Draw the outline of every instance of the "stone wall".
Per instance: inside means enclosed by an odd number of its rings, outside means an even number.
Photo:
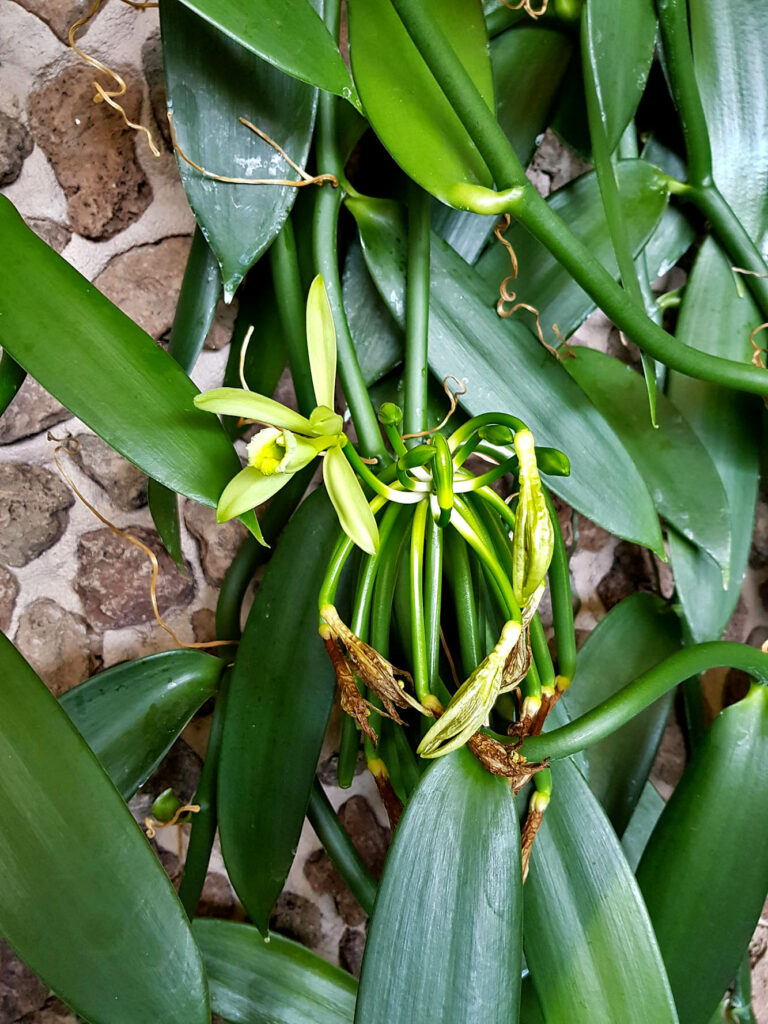
[[[162,153],[153,158],[144,138],[126,129],[117,113],[92,102],[94,73],[66,45],[67,27],[89,7],[87,0],[2,0],[0,7],[0,185],[33,229],[162,344],[170,329],[194,224],[179,181],[166,130],[157,11],[137,11],[116,0],[108,0],[77,39],[83,48],[119,71],[127,81],[126,113],[150,127]],[[86,498],[113,523],[149,543],[161,561],[160,606],[169,625],[186,641],[212,638],[213,611],[222,575],[243,537],[238,524],[217,528],[212,511],[184,501],[184,571],[175,567],[161,549],[146,507],[146,479],[29,379],[0,422],[0,625],[57,696],[104,666],[176,646],[153,619],[149,602],[149,564],[144,556],[97,521],[57,472],[47,431],[79,439],[77,460],[64,466]],[[365,919],[307,824],[287,886],[275,910],[273,926],[357,973],[365,937]],[[577,625],[582,639],[609,607],[636,590],[671,592],[667,567],[647,553],[560,509],[566,536],[576,544],[571,567],[580,604]],[[351,792],[335,788],[333,751],[339,723],[336,712],[323,753],[320,776],[367,864],[378,875],[390,840],[386,820],[368,773],[360,769]],[[0,950],[0,1024],[61,1024],[75,1020],[4,946]],[[138,820],[143,820],[155,795],[171,784],[184,799],[193,796],[205,747],[207,718],[193,722],[157,774],[131,804]],[[733,638],[758,643],[767,635],[768,514],[762,502],[746,593],[730,631]],[[221,307],[193,376],[201,389],[221,382],[235,310]],[[581,170],[579,163],[547,134],[534,160],[531,175],[544,194]],[[243,917],[216,851],[200,911],[234,918]],[[678,777],[683,757],[681,733],[672,723],[655,771],[655,781],[667,795]],[[579,339],[633,360],[633,356],[599,313],[581,330]],[[186,839],[182,827],[161,832],[154,844],[172,879],[179,877]],[[763,1021],[768,1021],[768,973],[764,961],[755,978]],[[765,950],[768,928],[761,929],[754,944],[756,962]],[[723,674],[710,688],[716,704]]]

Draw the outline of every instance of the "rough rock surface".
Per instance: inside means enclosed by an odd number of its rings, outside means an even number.
[[[70,26],[77,20],[85,15],[92,5],[91,0],[16,0],[16,2],[46,23],[62,42],[68,42],[68,34]],[[78,34],[79,40],[88,28],[81,28]]]
[[[0,419],[0,445],[7,445],[39,433],[69,418],[71,414],[52,396],[47,392],[31,377],[27,376],[16,395]]]
[[[77,462],[85,474],[102,488],[117,507],[127,511],[131,511],[145,505],[147,500],[147,478],[141,471],[94,434],[81,433],[76,436],[79,446],[75,456]]]
[[[389,843],[390,831],[380,825],[371,806],[364,797],[356,795],[347,800],[338,810],[338,816],[363,861],[376,879],[380,877]],[[303,872],[314,891],[320,894],[329,894],[333,899],[339,914],[346,925],[353,928],[364,923],[366,915],[339,875],[325,851],[321,849],[308,856]]]
[[[636,592],[654,592],[652,557],[648,550],[621,540],[616,546],[613,563],[609,571],[598,584],[597,592],[607,612],[622,600]]]
[[[106,116],[104,106],[93,102],[93,69],[87,66],[76,65],[65,68],[30,94],[30,124],[35,140],[47,156],[66,195],[70,226],[81,236],[95,240],[108,240],[140,217],[152,200],[152,189],[136,157],[134,132],[126,127],[119,116]],[[129,87],[121,100],[128,117],[135,122],[140,116],[141,90],[133,74],[122,68],[118,70]]]
[[[188,499],[184,504],[184,520],[187,527],[200,546],[201,562],[206,579],[212,586],[220,586],[232,560],[242,544],[247,534],[246,528],[237,520],[217,525],[215,510]]]
[[[152,113],[166,148],[172,151],[172,143],[167,116],[167,105],[163,66],[163,59],[161,39],[159,32],[152,34],[143,44],[141,53],[144,76],[147,83]]]
[[[346,928],[339,943],[339,957],[340,965],[355,977],[359,977],[366,938],[365,933],[360,929],[352,929]]]
[[[0,631],[6,632],[10,625],[19,591],[19,585],[16,576],[4,566],[0,564]]]
[[[59,696],[94,673],[100,666],[100,644],[83,617],[63,608],[50,598],[40,598],[27,607],[20,617],[14,640],[15,645],[55,696]]]
[[[57,997],[51,997],[43,1007],[19,1019],[18,1024],[79,1024],[79,1019]]]
[[[159,339],[169,331],[172,325],[179,291],[190,246],[190,238],[186,236],[174,236],[162,240],[156,244],[139,246],[114,257],[94,282],[96,287],[154,338]]]
[[[78,574],[73,584],[82,601],[84,612],[90,623],[97,629],[119,628],[151,621],[153,616],[150,594],[151,564],[145,553],[106,527],[81,534],[78,546]],[[183,575],[166,552],[157,534],[141,525],[128,525],[125,530],[150,548],[158,559],[160,570],[157,585],[157,599],[161,615],[189,604],[194,595],[194,584],[190,575]]]
[[[50,247],[60,254],[70,241],[72,236],[71,232],[66,226],[47,218],[27,218],[26,222],[28,227]]]
[[[33,141],[31,135],[21,122],[0,111],[0,187],[8,185],[17,179],[22,169],[24,161],[31,152],[33,147]]]
[[[25,1015],[37,1010],[44,1005],[47,997],[47,989],[30,969],[26,967],[7,943],[0,939],[0,1022],[7,1024],[17,1021]]]
[[[322,915],[317,905],[305,897],[285,890],[277,900],[271,915],[269,924],[271,929],[310,948],[314,948],[319,945],[322,935]]]
[[[67,526],[69,508],[74,502],[73,496],[57,474],[37,465],[5,462],[0,464],[0,561],[12,567],[20,567],[25,565],[59,540]]]

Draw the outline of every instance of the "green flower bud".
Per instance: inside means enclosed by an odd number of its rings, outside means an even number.
[[[402,422],[403,416],[402,409],[394,403],[390,402],[386,402],[381,405],[378,414],[378,419],[381,424],[387,426],[397,426]]]
[[[320,405],[313,410],[309,418],[312,433],[318,436],[325,435],[333,435],[340,434],[343,429],[343,420],[341,416],[328,407]]]
[[[478,431],[478,436],[483,440],[491,444],[498,446],[506,446],[513,443],[513,432],[509,427],[497,424],[488,424],[481,427]]]
[[[167,788],[157,797],[152,806],[151,811],[152,816],[159,822],[164,823],[171,821],[178,810],[182,806],[182,802],[174,792],[172,788]]]
[[[551,561],[554,548],[554,533],[543,493],[536,460],[533,436],[528,429],[517,431],[514,438],[514,446],[519,462],[519,496],[515,519],[513,542],[513,586],[515,598],[523,608],[544,580]]]

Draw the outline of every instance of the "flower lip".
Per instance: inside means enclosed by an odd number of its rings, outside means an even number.
[[[293,434],[290,430],[268,427],[256,433],[247,446],[248,465],[258,470],[265,476],[277,474],[293,474],[308,464],[318,453],[317,446],[307,439]]]

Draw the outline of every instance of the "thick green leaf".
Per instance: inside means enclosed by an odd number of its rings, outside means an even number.
[[[764,182],[768,173],[768,152],[764,144],[768,129],[768,56],[764,43],[768,29],[768,7],[747,0],[695,0],[690,6],[691,30],[699,87],[709,131],[715,181],[753,239],[763,242],[768,225],[768,195],[763,187],[745,187],[745,182]],[[756,400],[672,373],[668,390],[708,449],[722,479],[730,504],[732,547],[728,590],[720,588],[717,572],[690,544],[673,532],[668,539],[679,596],[694,639],[700,641],[719,638],[738,602],[749,553],[758,481],[761,404]],[[749,333],[763,319],[742,283],[738,281],[714,242],[708,240],[701,249],[687,285],[675,336],[704,351],[734,359],[750,359]]]
[[[240,643],[229,689],[219,771],[219,822],[223,854],[233,885],[254,923],[266,934],[269,913],[282,888],[294,856],[334,694],[334,674],[317,632],[318,619],[317,600],[324,569],[339,531],[338,520],[323,490],[312,495],[298,510],[281,539],[257,593]]]
[[[48,690],[6,638],[0,634],[0,877],[0,931],[21,956],[62,999],[92,1024],[145,1024],[148,1020],[179,1024],[205,1024],[209,1019],[207,987],[200,957],[184,914],[169,881],[132,816],[91,751]]]
[[[662,393],[657,396],[657,430],[649,420],[646,388],[642,377],[628,365],[601,352],[577,346],[577,358],[565,360],[564,366],[603,415],[627,448],[650,490],[657,511],[682,534],[705,551],[722,567],[724,577],[728,570],[730,551],[730,527],[727,496],[708,451],[669,399]]]
[[[636,870],[649,839],[658,821],[665,806],[665,801],[649,780],[644,786],[631,818],[621,838],[621,844],[628,862],[632,870]]]
[[[199,651],[173,650],[117,665],[100,673],[64,694],[60,699],[60,704],[94,753],[124,799],[128,800],[153,772],[196,710],[215,692],[225,661]]]
[[[352,1024],[357,988],[355,979],[299,944],[274,934],[266,941],[257,929],[247,925],[217,920],[197,919],[192,928],[202,954],[210,986],[212,1010],[230,1024],[254,1024],[261,1021],[278,1024]]]
[[[656,19],[653,0],[622,0],[618,4],[613,0],[586,0],[583,8],[582,23],[585,59],[589,60],[594,76],[604,126],[610,151],[615,149],[624,130],[634,114],[644,90],[653,57],[656,29]]]
[[[490,50],[498,119],[522,164],[526,165],[533,154],[537,139],[545,129],[549,113],[572,49],[571,40],[561,32],[526,26],[503,33],[492,42]],[[494,216],[486,216],[454,210],[437,203],[433,213],[433,228],[469,263],[475,262],[498,219]]]
[[[538,444],[557,447],[566,452],[571,460],[571,477],[552,479],[551,488],[577,509],[612,532],[662,551],[658,520],[648,492],[631,459],[604,419],[569,377],[562,365],[541,347],[521,321],[501,320],[486,303],[487,285],[447,244],[433,235],[429,330],[429,367],[439,380],[453,373],[468,385],[460,404],[472,415],[490,411],[504,411],[520,416],[531,428]],[[347,202],[357,219],[366,260],[377,287],[399,324],[404,324],[405,265],[404,228],[396,206],[366,199]]]
[[[569,337],[595,308],[594,302],[572,279],[543,245],[521,227],[514,224],[505,234],[518,256],[519,272],[517,279],[511,284],[520,300],[537,307],[545,335],[555,345],[552,323],[556,323],[563,337]],[[589,172],[555,192],[547,201],[553,211],[557,213],[617,280],[618,270],[603,209],[596,174]],[[634,256],[639,253],[655,229],[667,205],[667,192],[660,184],[658,172],[644,160],[626,160],[617,164],[617,176],[626,226]],[[494,307],[498,299],[500,283],[511,273],[510,259],[506,249],[494,240],[477,263],[477,273],[487,284],[483,294],[488,305]],[[649,271],[656,274],[657,268],[649,260]],[[678,238],[674,236],[668,241],[672,246]],[[519,312],[518,317],[525,318],[527,314]]]
[[[363,961],[355,1020],[360,1024],[437,1024],[507,1024],[517,1020],[520,996],[522,901],[518,823],[512,797],[504,781],[487,773],[465,747],[438,760],[423,776],[397,829],[379,887]]]
[[[682,1024],[707,1024],[722,995],[735,976],[757,922],[768,890],[768,846],[765,831],[768,814],[768,687],[754,685],[746,698],[720,713],[697,750],[659,820],[638,869],[638,878],[659,941]]]
[[[355,89],[337,46],[310,0],[182,0],[187,7],[231,39],[284,72],[302,81],[348,99],[355,105],[359,104]]]
[[[413,43],[389,0],[351,0],[348,4],[350,54],[354,76],[368,119],[379,138],[405,172],[429,192],[449,205],[455,204],[454,189],[461,184],[492,186],[492,178],[480,154]],[[489,107],[493,109],[493,83],[485,25],[480,4],[472,0],[421,0],[422,5],[440,27]]]
[[[615,834],[601,808],[575,765],[568,760],[552,764],[553,790],[552,799],[534,843],[529,876],[525,886],[525,953],[547,1024],[676,1024],[677,1018],[662,960],[640,892]]]
[[[241,464],[215,417],[194,408],[193,399],[198,390],[175,361],[144,332],[26,227],[11,203],[0,196],[0,240],[6,256],[0,300],[0,342],[26,370],[71,411],[113,447],[150,476],[178,492],[212,506]]]
[[[239,122],[243,116],[276,140],[300,167],[306,162],[311,140],[317,91],[261,60],[195,14],[182,0],[168,0],[161,8],[165,72],[169,104],[178,143],[187,156],[208,170],[228,177],[296,180],[299,176],[271,146]],[[299,190],[290,186],[230,184],[210,180],[179,158],[178,164],[189,203],[204,234],[221,264],[225,296],[229,301],[246,272],[273,241],[287,217]],[[306,0],[300,2],[330,40],[328,34]]]
[[[574,682],[562,700],[571,719],[579,717],[679,649],[682,644],[680,621],[665,602],[651,594],[636,594],[619,603],[600,622],[579,652]],[[655,756],[674,696],[670,693],[604,740],[585,751],[586,775],[593,793],[597,796],[618,834],[623,833],[641,793]]]

